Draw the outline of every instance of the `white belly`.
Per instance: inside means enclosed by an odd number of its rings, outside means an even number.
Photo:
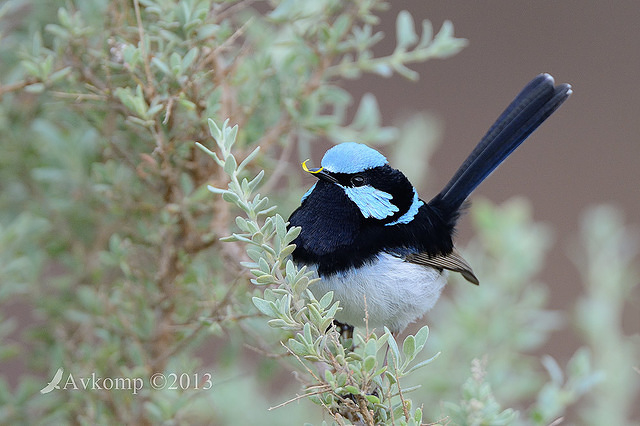
[[[384,253],[379,255],[377,261],[360,267],[326,277],[309,287],[317,299],[329,291],[334,291],[334,301],[338,300],[342,309],[336,315],[336,321],[359,327],[365,326],[365,316],[370,330],[386,326],[393,332],[400,332],[409,324],[423,316],[436,303],[447,280],[447,272],[437,270],[407,262],[397,257]]]

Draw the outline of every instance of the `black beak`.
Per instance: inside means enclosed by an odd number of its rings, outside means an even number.
[[[305,171],[311,174],[318,179],[323,180],[327,182],[338,183],[338,181],[336,178],[326,171],[325,172],[323,167],[317,168],[308,168],[306,165],[307,160],[301,164]]]
[[[328,181],[326,182],[338,183],[338,180],[333,176],[326,172],[321,169],[317,171],[311,171],[313,169],[309,169],[311,170],[309,171],[312,175],[321,180]]]

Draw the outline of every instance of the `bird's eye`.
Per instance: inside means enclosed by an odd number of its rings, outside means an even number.
[[[364,185],[365,184],[365,180],[363,176],[359,175],[356,175],[351,178],[351,184],[356,187],[359,187]]]

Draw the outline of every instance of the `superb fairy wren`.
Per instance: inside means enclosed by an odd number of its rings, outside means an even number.
[[[420,199],[415,189],[403,173],[391,167],[383,155],[366,145],[350,142],[337,145],[325,152],[320,168],[303,168],[319,179],[302,198],[300,207],[293,212],[289,219],[290,225],[303,228],[294,242],[293,260],[316,271],[321,280],[309,288],[317,298],[332,290],[342,309],[336,315],[336,321],[351,326],[364,326],[366,322],[370,328],[386,326],[394,333],[398,333],[433,307],[446,283],[448,271],[460,272],[466,280],[477,285],[479,281],[469,265],[455,248],[453,242],[454,230],[465,201],[473,190],[546,119],[572,94],[569,84],[556,85],[549,74],[540,74],[527,85],[500,116],[439,194],[426,203]]]

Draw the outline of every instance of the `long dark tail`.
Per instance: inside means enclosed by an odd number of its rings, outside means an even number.
[[[457,171],[453,177],[439,194],[432,199],[430,203],[447,213],[456,215],[462,204],[474,189],[495,169],[545,120],[565,101],[572,92],[569,84],[554,85],[554,78],[548,74],[540,74],[531,81],[516,97],[500,116]]]

